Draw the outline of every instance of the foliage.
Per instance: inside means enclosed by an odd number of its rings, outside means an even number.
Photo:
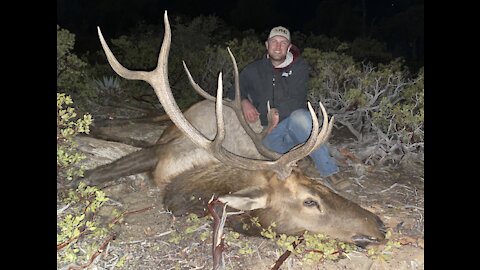
[[[343,41],[335,37],[328,37],[324,35],[315,35],[311,33],[308,35],[298,32],[293,32],[292,37],[293,43],[298,47],[302,49],[317,49],[323,52],[335,52],[338,54],[344,54],[352,57],[357,62],[370,62],[376,65],[382,63],[388,63],[393,59],[392,55],[388,51],[385,43],[383,43],[375,39],[369,38],[356,38],[352,41]]]
[[[172,90],[178,101],[179,107],[187,107],[196,102],[202,99],[194,90],[188,81],[182,62],[184,61],[191,73],[195,81],[206,91],[210,93],[215,93],[217,88],[217,81],[218,75],[227,62],[226,47],[219,44],[225,44],[229,32],[223,22],[214,16],[199,16],[188,22],[183,23],[181,20],[177,19],[172,31],[172,49],[170,55],[169,77],[174,79],[170,81]]]
[[[393,58],[392,54],[387,51],[386,44],[374,39],[368,38],[356,38],[350,45],[346,53],[352,56],[356,61],[361,62],[365,61],[366,62],[372,62],[373,64],[386,63],[390,62]]]
[[[367,254],[370,258],[382,261],[387,261],[391,258],[393,249],[397,249],[401,247],[400,241],[396,241],[392,239],[392,234],[390,230],[388,230],[386,235],[387,243],[383,245],[369,247],[367,250]]]
[[[98,250],[102,248],[102,245],[114,226],[114,223],[105,223],[99,214],[100,210],[108,200],[104,192],[95,187],[87,186],[81,182],[76,190],[69,190],[62,203],[66,205],[67,211],[63,211],[57,212],[57,263],[62,264],[68,263],[83,264],[87,263]],[[114,210],[108,213],[117,218],[120,216],[118,211]]]
[[[63,93],[57,93],[57,177],[64,178],[71,180],[75,176],[83,176],[83,171],[84,169],[81,165],[79,169],[76,165],[86,157],[84,155],[76,151],[76,144],[73,138],[80,133],[89,133],[89,127],[92,122],[92,118],[90,114],[86,114],[82,117],[78,119],[74,108],[69,106],[73,104],[71,97]]]
[[[274,222],[267,228],[261,227],[258,218],[252,218],[247,226],[254,226],[260,228],[262,236],[275,242],[276,246],[283,252],[290,251],[295,257],[300,258],[300,264],[312,265],[317,264],[326,260],[336,261],[346,257],[346,254],[356,251],[360,251],[365,252],[367,256],[376,260],[387,261],[390,259],[393,249],[401,247],[400,243],[392,238],[392,231],[388,230],[386,234],[386,243],[382,245],[370,246],[366,250],[362,250],[353,244],[340,241],[330,238],[323,234],[317,234],[306,231],[302,236],[295,236],[283,234],[277,234],[275,231],[276,226]],[[229,233],[226,238],[228,244],[239,238],[238,233]],[[242,247],[240,254],[250,254],[254,251],[248,253],[244,250],[250,250],[248,243],[240,244],[234,244]]]
[[[98,92],[102,93],[103,95],[107,95],[118,96],[121,92],[122,91],[121,82],[119,77],[107,76],[103,76],[101,80],[99,79],[93,79],[91,82],[94,88],[98,89]]]
[[[408,85],[401,94],[398,102],[394,104],[389,102],[387,98],[384,98],[381,103],[378,112],[374,113],[373,122],[385,133],[389,132],[389,129],[393,129],[398,132],[399,139],[404,142],[410,142],[412,143],[423,142],[424,138],[423,128],[424,124],[424,80],[423,69],[421,69],[417,77],[412,84]]]
[[[81,100],[91,95],[91,93],[87,86],[88,76],[86,70],[88,66],[86,62],[77,57],[72,51],[74,49],[75,39],[75,35],[57,25],[57,91],[65,92],[76,99]]]
[[[241,255],[250,255],[254,253],[255,251],[254,246],[247,240],[249,239],[241,239],[241,237],[240,233],[233,231],[227,231],[225,235],[225,244],[232,247],[234,246],[238,247],[238,253]]]
[[[115,106],[121,102],[126,108],[129,100],[130,99],[124,90],[125,80],[118,76],[104,76],[99,79],[95,78],[89,81],[89,85],[90,89],[94,90],[95,94],[100,98],[95,99],[96,107],[93,102],[89,102],[90,106],[89,107],[90,111],[95,114],[99,111],[101,107],[107,107],[111,105]],[[101,119],[105,117],[104,115],[98,114],[96,119]]]
[[[309,87],[310,87],[309,98],[315,105],[319,99],[326,107],[330,115],[335,115],[335,122],[348,128],[357,139],[356,144],[367,143],[377,146],[362,158],[368,163],[384,162],[388,160],[395,162],[402,160],[406,154],[423,152],[423,113],[424,107],[423,68],[416,77],[412,76],[404,66],[402,59],[395,59],[388,63],[375,66],[370,63],[358,63],[350,56],[343,53],[331,52],[323,52],[316,49],[306,48],[303,55],[312,67],[312,72]]]
[[[340,88],[343,87],[344,83],[360,75],[360,71],[357,64],[352,57],[342,53],[332,52],[324,52],[320,50],[312,48],[306,48],[303,53],[303,56],[312,68],[311,76],[309,82],[310,96],[314,98],[313,100],[318,100],[318,97],[332,97],[332,94],[339,92]]]
[[[156,67],[161,40],[162,32],[157,28],[151,25],[147,25],[141,22],[136,25],[131,31],[131,35],[123,35],[117,38],[109,38],[108,33],[103,33],[109,47],[119,62],[127,68],[134,70],[152,70]],[[105,91],[105,83],[99,85],[95,82],[100,79],[94,79],[89,82],[91,87],[99,98],[96,103],[103,104],[109,104],[110,100],[120,101],[125,105],[136,99],[149,100],[149,104],[154,107],[159,107],[154,94],[147,82],[135,80],[125,80],[115,73],[108,62],[105,54],[98,41],[99,49],[97,52],[88,55],[91,62],[95,63],[91,68],[91,72],[95,78],[104,78],[114,81],[119,81],[114,87],[110,87],[110,91]]]
[[[261,234],[262,236],[275,242],[276,246],[283,252],[290,251],[292,254],[301,259],[302,263],[309,264],[313,264],[321,262],[325,260],[331,260],[335,261],[344,257],[344,254],[357,250],[354,245],[331,239],[322,234],[314,234],[306,231],[302,236],[295,236],[283,234],[278,234],[275,232],[276,224],[272,223],[268,228],[263,228],[256,217],[251,219],[251,224],[261,229]]]
[[[292,40],[295,45],[301,49],[310,48],[316,48],[322,51],[337,51],[342,43],[338,38],[334,37],[330,38],[324,35],[316,35],[310,32],[309,35],[299,32],[292,32]]]
[[[114,224],[105,224],[98,213],[108,199],[104,192],[95,187],[86,186],[84,183],[80,183],[78,187],[74,190],[69,189],[64,192],[57,193],[57,204],[66,205],[57,211],[57,264],[64,264],[68,263],[81,264],[87,263],[101,249],[105,242],[105,238],[111,233]],[[81,117],[77,117],[77,113],[72,106],[73,102],[70,96],[63,93],[57,93],[57,182],[63,183],[74,178],[83,176],[84,166],[79,163],[86,157],[76,149],[75,136],[81,133],[88,134],[92,118],[90,114],[86,114]],[[120,216],[115,209],[108,214],[116,218]]]
[[[176,230],[171,233],[168,242],[171,243],[178,244],[182,241],[186,239],[191,235],[196,232],[201,231],[201,232],[198,236],[203,243],[205,241],[211,237],[211,232],[207,229],[209,225],[209,221],[210,217],[206,216],[201,218],[192,213],[187,216],[187,219],[185,224],[187,227],[182,230]]]
[[[248,64],[255,60],[259,59],[265,55],[266,51],[265,45],[259,40],[251,36],[248,36],[240,40],[235,39],[228,41],[226,44],[231,50],[235,57],[238,66],[239,72]]]
[[[232,88],[234,81],[233,75],[234,67],[231,59],[226,48],[229,47],[236,60],[239,71],[250,62],[261,57],[265,51],[265,47],[257,40],[251,37],[246,37],[240,40],[236,39],[229,41],[224,45],[210,45],[204,48],[205,58],[201,59],[201,61],[195,61],[193,66],[189,63],[187,63],[196,82],[206,91],[212,95],[216,95],[218,74],[222,71],[223,79],[223,88],[225,93]],[[190,84],[185,86],[191,88]],[[196,70],[201,70],[201,72],[196,72]]]
[[[207,46],[207,45],[222,44],[227,41],[229,36],[231,36],[230,29],[222,20],[215,16],[207,16],[202,15],[189,19],[175,18],[175,22],[172,27],[173,36],[177,39],[177,43],[172,43],[186,49],[189,47],[195,51],[197,50],[201,50]]]

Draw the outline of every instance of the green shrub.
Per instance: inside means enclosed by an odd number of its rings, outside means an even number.
[[[57,177],[61,180],[66,179],[71,180],[76,176],[83,176],[84,169],[81,165],[79,169],[76,165],[86,157],[76,150],[76,144],[73,139],[77,134],[82,133],[89,134],[89,127],[92,122],[92,118],[90,114],[86,114],[82,117],[78,118],[74,108],[70,106],[73,104],[72,98],[64,93],[57,93]]]
[[[404,143],[413,144],[425,141],[424,140],[424,79],[423,68],[422,68],[412,83],[407,85],[401,93],[399,98],[394,103],[386,97],[382,99],[378,110],[373,113],[373,123],[379,127],[383,133],[388,134],[394,131],[398,134],[395,139],[397,139]]]
[[[81,100],[83,104],[83,99],[87,98],[93,95],[87,86],[88,79],[87,64],[72,52],[75,42],[75,35],[57,25],[57,92],[62,92],[74,97],[77,101]]]
[[[106,222],[104,217],[99,214],[100,210],[109,199],[106,197],[104,192],[95,187],[89,187],[81,182],[76,190],[70,190],[63,199],[61,203],[66,205],[66,209],[57,214],[57,265],[64,265],[70,263],[80,265],[87,264],[94,255],[99,251],[107,239],[113,235],[112,232],[115,222]],[[116,209],[108,211],[110,220],[119,220],[121,216],[120,212]]]
[[[385,64],[359,63],[351,56],[344,53],[332,52],[325,52],[311,48],[306,48],[303,54],[308,63],[312,66],[312,71],[309,86],[309,98],[318,112],[318,101],[322,101],[330,115],[335,115],[336,125],[346,126],[357,139],[356,144],[365,143],[378,146],[365,158],[365,162],[373,163],[390,160],[394,162],[402,160],[408,152],[423,153],[424,123],[424,81],[423,68],[416,76],[412,76],[404,64],[404,60],[400,58],[395,59]],[[419,158],[423,155],[411,155]]]
[[[69,264],[86,265],[91,264],[91,260],[113,236],[112,230],[117,221],[121,220],[121,215],[117,208],[107,211],[106,215],[100,215],[100,211],[108,199],[104,192],[95,187],[87,186],[82,181],[76,189],[60,190],[57,194],[57,204],[62,206],[57,212],[57,266]],[[74,137],[81,133],[88,134],[92,119],[90,113],[79,117],[72,106],[73,102],[71,97],[64,93],[57,93],[57,182],[64,184],[75,177],[83,176],[84,167],[78,164],[86,157],[77,150]],[[106,217],[111,221],[105,222]]]
[[[371,62],[376,65],[380,63],[386,63],[390,62],[393,58],[392,54],[387,51],[386,44],[374,39],[364,38],[356,38],[351,44],[349,50],[346,51],[346,53],[352,56],[356,61],[361,62],[365,61],[366,62]]]
[[[342,53],[332,52],[326,52],[312,48],[306,48],[303,53],[303,56],[312,68],[309,84],[310,97],[311,96],[313,100],[320,100],[320,98],[332,97],[337,98],[331,94],[340,92],[344,92],[345,83],[351,82],[353,78],[360,76],[361,72],[358,65],[351,56],[346,55]],[[356,88],[354,87],[349,87],[350,88]]]

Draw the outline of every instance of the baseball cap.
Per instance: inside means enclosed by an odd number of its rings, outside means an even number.
[[[286,38],[290,41],[291,41],[290,36],[290,31],[286,28],[282,26],[278,26],[273,28],[272,29],[270,32],[268,39],[269,39],[274,36],[282,36]]]

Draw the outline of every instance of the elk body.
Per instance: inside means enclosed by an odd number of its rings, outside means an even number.
[[[152,169],[155,183],[161,187],[165,208],[171,210],[175,216],[190,213],[204,214],[208,200],[214,195],[230,207],[245,211],[245,214],[229,217],[231,227],[246,234],[258,234],[258,228],[247,229],[241,225],[251,217],[257,217],[261,225],[266,228],[274,222],[277,233],[299,235],[306,231],[327,234],[332,237],[361,246],[382,241],[385,236],[385,226],[376,215],[364,209],[357,204],[342,197],[320,183],[307,177],[295,166],[297,161],[305,157],[328,138],[332,125],[328,120],[327,114],[321,103],[323,122],[321,129],[312,107],[308,104],[313,120],[312,134],[306,143],[283,155],[269,151],[262,146],[261,139],[264,134],[259,123],[252,127],[246,123],[240,108],[238,72],[234,57],[229,50],[235,69],[235,82],[237,97],[234,101],[222,100],[222,82],[220,73],[216,98],[210,96],[196,84],[185,66],[188,75],[193,87],[207,99],[197,103],[183,113],[178,108],[171,92],[168,80],[168,57],[171,39],[170,25],[165,11],[165,34],[156,69],[152,71],[132,71],[125,68],[114,58],[98,27],[98,33],[109,63],[118,74],[126,79],[143,80],[149,83],[155,91],[162,105],[174,124],[165,130],[155,147],[135,153],[89,173],[92,183],[114,167],[120,167],[132,174],[140,172],[131,166],[132,162],[140,162],[137,168]]]

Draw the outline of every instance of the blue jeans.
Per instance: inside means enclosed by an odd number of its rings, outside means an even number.
[[[312,127],[312,119],[308,110],[302,109],[298,109],[291,113],[291,115],[283,120],[264,138],[263,142],[266,147],[273,151],[283,154],[287,152],[295,146],[304,142],[309,138]],[[322,177],[328,176],[338,172],[339,170],[335,160],[330,154],[326,144],[323,144],[310,154],[310,156],[314,162],[316,168]]]

